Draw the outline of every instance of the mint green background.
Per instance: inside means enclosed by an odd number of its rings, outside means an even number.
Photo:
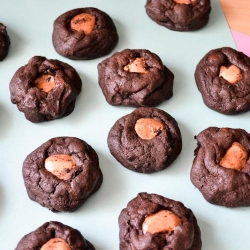
[[[1,237],[0,248],[5,250],[14,249],[21,237],[34,230],[45,222],[51,220],[59,221],[77,229],[90,241],[94,244],[97,250],[117,250],[119,243],[118,237],[119,231],[117,219],[120,212],[126,205],[128,201],[136,196],[138,192],[156,193],[182,202],[194,212],[200,225],[204,250],[244,250],[249,249],[250,226],[244,222],[249,221],[249,208],[230,209],[209,204],[205,201],[200,193],[190,182],[189,175],[196,143],[194,136],[209,126],[243,128],[250,132],[249,113],[233,116],[226,116],[208,109],[203,103],[201,96],[196,87],[193,75],[197,63],[209,50],[225,46],[236,48],[218,0],[212,0],[212,9],[209,24],[197,32],[174,32],[156,24],[146,15],[144,7],[146,0],[128,0],[124,1],[106,0],[42,1],[28,0],[17,1],[13,0],[0,0],[0,21],[6,25],[11,39],[11,48],[7,57],[0,65],[0,150],[1,154],[0,197],[0,227]],[[98,85],[97,64],[107,57],[86,61],[73,61],[62,57],[56,53],[52,45],[51,38],[54,19],[64,12],[79,7],[96,7],[106,12],[113,18],[120,37],[119,43],[113,52],[125,49],[147,49],[159,55],[166,66],[175,73],[174,92],[172,99],[161,104],[158,108],[165,110],[177,120],[183,136],[183,150],[177,160],[166,170],[150,175],[145,175],[132,172],[122,167],[110,154],[106,142],[109,130],[116,120],[132,111],[132,107],[112,107],[106,102]],[[97,151],[104,176],[104,181],[100,190],[88,200],[84,206],[72,213],[53,213],[28,199],[23,182],[21,170],[23,161],[28,154],[47,140],[57,136],[75,136],[85,140]],[[76,103],[75,111],[68,117],[47,123],[33,124],[25,119],[23,114],[10,102],[9,91],[9,82],[16,70],[27,63],[29,59],[37,54],[52,59],[58,59],[71,65],[77,70],[83,80],[83,89]]]

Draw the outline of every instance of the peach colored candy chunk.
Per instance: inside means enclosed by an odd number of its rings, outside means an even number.
[[[94,29],[96,20],[95,16],[92,15],[87,13],[82,13],[78,15],[77,15],[71,20],[70,25],[71,29],[78,31],[82,31],[87,35],[91,33]]]
[[[142,226],[143,234],[149,233],[152,234],[159,233],[170,232],[174,230],[177,226],[181,224],[182,221],[181,220],[177,215],[170,211],[166,210],[160,210],[159,212],[152,214],[146,217],[144,221]]]
[[[241,144],[237,142],[234,142],[230,148],[226,151],[225,155],[221,158],[220,163],[221,166],[226,168],[230,168],[236,170],[241,171],[245,164],[246,164],[248,157],[248,153],[245,147]]]
[[[43,91],[48,93],[49,92],[54,89],[57,83],[62,83],[63,81],[63,79],[59,77],[46,74],[42,75],[38,78],[35,80],[35,84],[37,88]]]
[[[221,66],[220,71],[219,77],[220,76],[222,77],[230,83],[232,84],[236,83],[236,82],[241,80],[243,77],[241,73],[241,71],[238,67],[234,65],[230,65],[229,67],[223,66]]]
[[[144,58],[136,58],[132,60],[130,60],[130,63],[128,65],[124,66],[124,70],[129,72],[138,73],[146,73],[149,71],[147,70],[146,70],[145,66],[146,64]]]
[[[71,250],[70,246],[67,243],[67,242],[60,238],[53,238],[51,239],[42,246],[40,250]]]
[[[164,124],[159,121],[156,120],[151,118],[141,118],[136,122],[135,126],[135,130],[138,136],[143,139],[148,140],[155,138],[164,128]]]
[[[60,154],[56,155],[52,155],[48,157],[45,161],[45,168],[54,175],[63,180],[68,180],[71,178],[74,168],[76,167],[75,162],[72,156],[63,154]]]

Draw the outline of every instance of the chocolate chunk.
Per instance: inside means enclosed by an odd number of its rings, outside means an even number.
[[[209,51],[200,61],[197,66],[195,72],[195,78],[197,86],[202,96],[204,102],[206,106],[218,112],[229,115],[249,111],[250,109],[250,87],[249,83],[250,79],[250,58],[244,54],[228,47],[224,47]]]

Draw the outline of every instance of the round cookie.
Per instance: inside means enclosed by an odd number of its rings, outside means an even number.
[[[116,28],[110,16],[104,12],[96,8],[88,7],[86,8],[79,8],[71,10],[59,16],[54,22],[54,26],[53,30],[52,39],[53,45],[56,51],[61,55],[68,58],[77,60],[82,59],[86,60],[91,59],[97,58],[105,55],[112,51],[116,45],[119,39]]]
[[[99,164],[98,156],[93,148],[84,141],[80,139],[72,137],[57,137],[49,140],[36,149],[25,158],[22,171],[24,181],[29,198],[34,201],[54,212],[66,211],[70,212],[74,211],[84,204],[85,201],[100,188],[103,180],[103,176]]]
[[[95,250],[95,248],[89,241],[85,239],[79,231],[61,223],[56,221],[51,221],[45,223],[34,231],[24,236],[19,242],[14,250],[47,250],[51,249],[56,250]]]
[[[149,50],[141,49],[134,50],[128,49],[123,50],[123,51],[115,53],[110,57],[98,64],[99,84],[108,103],[115,106],[121,105],[126,106],[154,106],[159,104],[163,101],[171,98],[173,94],[173,86],[174,74],[165,66],[164,66],[160,58]]]
[[[236,114],[250,110],[250,58],[244,54],[228,47],[224,47],[209,51],[200,61],[197,66],[195,72],[195,78],[197,86],[202,96],[205,105],[215,111],[225,114]]]
[[[197,30],[203,27],[207,24],[209,20],[209,16],[211,8],[210,0],[147,0],[145,7],[147,15],[154,21],[158,24],[163,26],[171,30],[178,31],[190,31]]]
[[[108,135],[108,146],[111,153],[116,159],[119,162],[125,167],[136,172],[145,173],[151,173],[160,171],[166,168],[177,158],[181,151],[182,145],[182,139],[180,130],[176,121],[174,118],[164,111],[156,108],[142,107],[136,109],[131,113],[119,119],[111,128]]]
[[[10,43],[10,39],[7,33],[6,26],[4,26],[1,22],[0,24],[0,61],[5,60],[3,59],[7,56],[9,49]]]
[[[120,230],[119,234],[120,242],[120,250],[130,250],[139,249],[144,250],[149,249],[194,250],[200,250],[202,245],[200,229],[197,223],[196,218],[191,210],[187,208],[180,202],[172,200],[156,194],[140,193],[126,205],[128,206],[122,210],[119,216],[119,226]]]
[[[67,64],[57,60],[51,60],[41,56],[35,56],[30,59],[26,65],[19,68],[10,81],[10,90],[11,100],[13,104],[16,104],[19,110],[24,113],[26,119],[34,123],[53,120],[69,115],[74,109],[75,105],[75,101],[80,92],[81,92],[82,82],[78,74],[74,68]]]
[[[197,141],[197,147],[195,151],[195,157],[190,175],[192,183],[198,188],[207,201],[213,204],[229,207],[250,206],[250,162],[249,158],[250,144],[250,135],[245,130],[240,129],[209,127],[201,132],[195,137]]]

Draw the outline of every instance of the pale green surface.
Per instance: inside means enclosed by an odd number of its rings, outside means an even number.
[[[212,49],[227,46],[236,48],[218,1],[212,1],[212,10],[208,25],[197,32],[174,32],[156,24],[145,13],[144,0],[128,0],[124,1],[106,0],[43,1],[25,0],[20,1],[10,0],[6,1],[0,0],[0,21],[6,25],[11,39],[11,49],[6,59],[0,63],[0,143],[1,161],[0,190],[0,227],[1,237],[0,249],[13,250],[22,236],[34,230],[45,222],[51,220],[56,220],[78,229],[90,241],[95,245],[97,250],[117,250],[119,242],[117,218],[122,208],[141,191],[152,192],[180,201],[193,210],[198,220],[202,232],[203,250],[249,250],[250,226],[244,222],[249,221],[249,208],[230,209],[209,204],[205,201],[200,193],[190,182],[189,175],[196,143],[193,137],[208,126],[217,126],[240,127],[250,131],[249,114],[243,114],[236,116],[227,116],[214,112],[205,106],[197,89],[193,76],[196,65],[203,55]],[[155,174],[145,175],[132,172],[122,167],[110,154],[106,143],[108,131],[116,120],[122,116],[131,112],[134,108],[112,107],[106,102],[98,85],[97,64],[102,61],[105,57],[89,61],[74,61],[63,58],[55,52],[51,42],[52,26],[55,18],[66,11],[78,7],[96,7],[106,12],[113,18],[118,30],[120,39],[115,51],[120,51],[126,48],[135,49],[146,48],[159,55],[164,63],[175,74],[174,93],[172,99],[158,106],[172,115],[178,121],[183,137],[183,151],[176,161],[167,169]],[[100,190],[86,202],[84,206],[74,213],[53,213],[28,199],[23,182],[21,171],[23,162],[27,154],[49,139],[58,136],[74,136],[84,139],[97,151],[104,176],[104,182]],[[79,73],[83,82],[83,89],[77,101],[75,111],[68,117],[47,123],[33,124],[25,119],[23,114],[9,100],[9,82],[16,70],[27,63],[33,55],[41,55],[51,59],[58,59],[72,65]]]

